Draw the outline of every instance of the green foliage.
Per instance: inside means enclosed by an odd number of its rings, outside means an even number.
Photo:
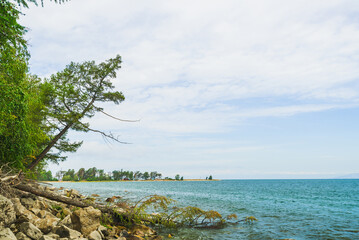
[[[212,180],[212,176],[211,174],[208,178],[208,180]]]
[[[42,169],[37,172],[37,180],[42,181],[57,181],[57,179],[52,176],[52,172],[51,171],[47,171],[43,169]]]
[[[26,28],[17,23],[20,13],[15,7],[15,5],[7,1],[0,1],[0,163],[8,163],[13,167],[22,168],[24,158],[31,154],[31,144],[29,134],[30,129],[27,123],[27,119],[29,96],[27,89],[26,74],[29,54],[28,54],[26,42],[24,36]]]
[[[114,222],[127,226],[130,226],[134,224],[146,224],[168,227],[187,227],[210,228],[221,228],[230,223],[237,223],[242,221],[247,222],[252,222],[257,220],[253,217],[247,217],[242,220],[234,222],[232,221],[237,219],[237,214],[228,215],[225,219],[219,212],[212,210],[206,211],[199,208],[191,206],[183,207],[178,207],[174,205],[175,201],[167,197],[156,195],[150,195],[136,202],[133,207],[128,208],[128,212],[124,213],[116,210],[114,210]]]
[[[116,77],[116,70],[120,69],[121,58],[118,54],[115,58],[106,61],[97,65],[94,61],[90,61],[82,63],[70,63],[64,70],[53,75],[44,81],[43,86],[47,94],[47,104],[46,113],[49,126],[53,133],[51,139],[41,153],[37,155],[35,160],[31,162],[28,167],[32,170],[43,159],[47,157],[52,161],[57,162],[65,158],[60,156],[62,152],[74,152],[81,146],[82,142],[69,143],[66,135],[69,129],[86,132],[91,131],[100,133],[105,137],[112,139],[119,142],[116,138],[109,134],[96,130],[90,128],[89,124],[81,121],[84,118],[91,118],[98,112],[103,112],[103,108],[95,105],[99,102],[111,102],[118,104],[124,100],[123,94],[117,91],[113,91],[114,86],[110,80]],[[57,153],[51,153],[55,147],[59,152]]]

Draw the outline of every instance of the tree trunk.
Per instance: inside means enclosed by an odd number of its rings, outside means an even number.
[[[33,169],[45,156],[56,143],[68,130],[69,129],[70,129],[73,124],[74,123],[70,123],[62,130],[61,130],[42,152],[37,156],[35,160],[34,160],[26,167],[30,170],[34,170]]]
[[[53,193],[49,191],[45,191],[38,188],[33,187],[27,184],[20,184],[12,186],[15,188],[26,192],[27,192],[52,200],[74,206],[84,208],[82,207],[87,207],[92,206],[104,212],[108,212],[111,208],[95,204],[87,203],[85,203],[81,201]]]

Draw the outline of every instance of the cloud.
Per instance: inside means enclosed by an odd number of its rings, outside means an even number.
[[[358,108],[359,94],[359,25],[357,20],[359,3],[355,1],[210,1],[159,1],[79,0],[60,5],[46,3],[44,8],[31,7],[22,19],[23,24],[30,28],[28,35],[32,57],[31,62],[31,71],[42,76],[47,76],[61,69],[71,61],[97,60],[102,61],[119,53],[123,56],[123,64],[115,82],[117,89],[124,92],[127,101],[116,107],[105,104],[108,112],[121,118],[142,119],[139,123],[129,124],[119,123],[100,115],[91,120],[94,127],[124,133],[123,138],[140,142],[139,136],[157,136],[164,149],[171,148],[166,139],[173,137],[189,136],[196,138],[198,134],[214,135],[231,133],[248,121],[261,118],[291,116],[338,109]],[[92,147],[90,143],[83,148],[91,152]],[[101,153],[107,151],[99,146],[96,150]],[[139,154],[137,149],[127,154]],[[164,154],[169,152],[155,148]],[[175,146],[183,139],[177,139]],[[146,148],[142,151],[153,151]]]

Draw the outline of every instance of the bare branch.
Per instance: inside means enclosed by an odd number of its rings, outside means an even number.
[[[99,111],[106,115],[114,119],[125,122],[138,122],[141,120],[127,120],[118,118],[111,115],[101,110]]]
[[[110,133],[111,134],[108,134],[99,130],[89,128],[89,127],[79,121],[78,122],[78,123],[90,131],[98,133],[100,133],[105,139],[108,138],[120,143],[125,144],[130,144],[132,143],[124,142],[123,142],[119,140]]]

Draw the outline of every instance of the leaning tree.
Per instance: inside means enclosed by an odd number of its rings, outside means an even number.
[[[90,61],[82,63],[70,63],[64,70],[53,75],[48,79],[43,82],[42,88],[45,93],[47,105],[46,112],[46,125],[50,131],[51,137],[40,153],[31,161],[27,168],[32,170],[45,158],[55,161],[62,158],[59,153],[75,151],[80,146],[82,142],[78,142],[70,143],[66,136],[67,132],[71,129],[86,132],[91,131],[99,133],[105,137],[120,142],[119,140],[110,133],[106,133],[102,131],[90,128],[90,124],[83,120],[93,117],[97,112],[101,112],[111,117],[116,118],[104,112],[102,107],[96,104],[100,102],[111,102],[118,104],[125,99],[122,93],[114,90],[114,84],[110,81],[116,77],[116,70],[120,69],[121,58],[118,54],[116,57],[108,60],[97,65],[94,61]],[[49,151],[55,148],[60,151],[56,153]]]

